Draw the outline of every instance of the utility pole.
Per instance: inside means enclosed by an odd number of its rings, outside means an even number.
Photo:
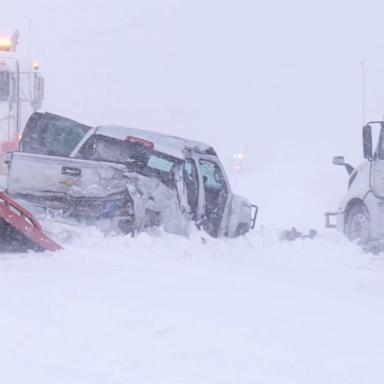
[[[366,122],[366,90],[365,67],[365,62],[362,62],[361,69],[362,67],[362,121],[363,119],[362,124],[364,126]]]

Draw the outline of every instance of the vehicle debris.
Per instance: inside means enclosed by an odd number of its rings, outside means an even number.
[[[298,231],[296,228],[292,227],[291,230],[285,230],[280,233],[279,239],[282,240],[293,241],[297,239],[307,239],[305,238],[311,239],[315,238],[317,235],[317,231],[311,228],[307,234],[303,234],[303,233]]]

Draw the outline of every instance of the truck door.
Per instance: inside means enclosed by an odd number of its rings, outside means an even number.
[[[211,236],[216,237],[224,235],[226,231],[226,226],[229,209],[229,198],[231,194],[230,187],[223,168],[217,157],[209,155],[200,155],[195,158],[198,169],[201,199],[203,203],[202,206],[204,218],[203,223],[203,227]]]
[[[379,145],[375,158],[371,162],[371,187],[375,195],[380,198],[384,198],[384,150]]]
[[[375,154],[370,162],[371,171],[370,174],[370,188],[376,197],[374,205],[370,206],[372,226],[379,232],[383,235],[384,233],[384,133],[382,128],[380,136]]]
[[[376,129],[378,124],[376,123],[378,122],[368,123],[367,127],[363,127],[363,133],[365,128],[370,127],[370,134],[368,140],[370,144],[370,150],[367,152],[372,152],[373,145],[376,145],[376,150],[374,155],[366,153],[366,141],[365,134],[363,134],[364,155],[366,158],[373,157],[372,159],[369,159],[371,164],[370,181],[370,186],[372,190],[376,197],[384,199],[384,127],[382,123],[379,123],[381,128],[380,130]]]
[[[184,163],[183,178],[186,191],[187,204],[188,204],[192,218],[194,221],[200,220],[199,213],[202,209],[201,204],[201,199],[199,199],[199,177],[197,167],[195,162],[193,159],[187,158]]]
[[[372,169],[371,176],[371,187],[374,193],[377,197],[384,198],[384,160],[376,159],[374,160],[373,160],[371,165]]]

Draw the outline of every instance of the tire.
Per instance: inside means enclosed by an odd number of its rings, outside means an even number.
[[[371,233],[371,223],[369,214],[367,208],[362,204],[354,204],[349,210],[347,214],[345,225],[345,233],[349,240],[353,241],[364,242],[368,241],[370,237]]]
[[[240,236],[244,236],[245,234],[249,232],[250,228],[250,226],[246,223],[239,223],[236,230],[236,237]]]

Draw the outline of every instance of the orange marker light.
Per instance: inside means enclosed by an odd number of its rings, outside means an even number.
[[[0,50],[3,51],[10,51],[12,48],[12,42],[10,38],[1,38],[0,36]]]
[[[32,64],[33,71],[34,70],[39,70],[40,65],[39,64],[37,61],[33,61]]]

